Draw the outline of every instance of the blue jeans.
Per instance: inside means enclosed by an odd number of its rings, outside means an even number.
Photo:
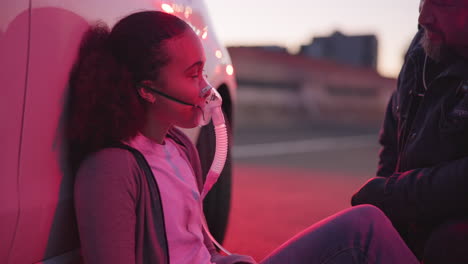
[[[327,264],[360,263],[417,264],[419,262],[404,242],[385,215],[376,207],[369,205],[362,205],[347,209],[325,219],[313,225],[288,241],[260,262],[260,264]]]

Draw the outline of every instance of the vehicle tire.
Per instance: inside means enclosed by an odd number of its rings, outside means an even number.
[[[232,175],[231,156],[231,141],[232,131],[230,125],[226,117],[226,123],[229,140],[227,159],[224,167],[218,180],[204,199],[204,211],[210,231],[214,237],[219,243],[223,242],[227,226],[230,208],[231,196]],[[214,158],[216,142],[213,123],[211,121],[209,124],[201,128],[197,144],[197,148],[199,152],[203,176],[205,178]]]

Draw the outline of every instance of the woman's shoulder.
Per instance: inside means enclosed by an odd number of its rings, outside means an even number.
[[[104,181],[126,179],[133,182],[141,172],[141,171],[132,153],[125,149],[114,147],[102,149],[88,155],[81,164],[77,173],[77,179],[85,180],[90,179],[97,181],[103,180]]]
[[[75,205],[82,218],[97,217],[104,221],[112,222],[112,215],[118,214],[124,222],[131,218],[137,204],[141,195],[141,183],[137,166],[130,152],[126,150],[117,148],[105,148],[89,155],[82,163],[76,175],[74,186],[74,195]]]

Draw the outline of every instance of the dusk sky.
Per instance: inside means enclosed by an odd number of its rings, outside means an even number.
[[[326,36],[338,30],[345,34],[375,34],[379,40],[378,71],[385,76],[396,77],[400,69],[405,51],[417,29],[418,10],[419,0],[328,0],[324,1],[314,0],[290,0],[286,1],[272,0],[235,0],[231,1],[219,0],[205,0],[211,15],[219,39],[227,45],[278,45],[287,47],[290,52],[297,52],[301,44],[309,43],[314,36]]]

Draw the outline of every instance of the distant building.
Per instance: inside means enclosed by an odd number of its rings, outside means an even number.
[[[257,46],[240,46],[235,48],[242,48],[257,49],[267,51],[283,53],[288,53],[287,49],[285,47],[274,45],[266,45],[260,46],[261,45]]]
[[[315,58],[328,59],[341,63],[349,64],[355,66],[366,67],[376,69],[377,65],[377,57],[378,41],[375,35],[369,35],[347,36],[337,31],[330,36],[326,37],[314,37],[309,45],[301,45],[300,54],[303,55],[313,57]]]
[[[308,122],[305,120],[321,120],[335,122],[381,123],[389,97],[396,86],[396,79],[383,77],[374,69],[366,67],[358,67],[323,59],[315,59],[309,57],[280,52],[274,52],[263,49],[248,47],[228,47],[236,74],[238,84],[237,97],[236,123],[241,125],[249,125],[263,123],[268,123],[282,125],[293,122]]]

